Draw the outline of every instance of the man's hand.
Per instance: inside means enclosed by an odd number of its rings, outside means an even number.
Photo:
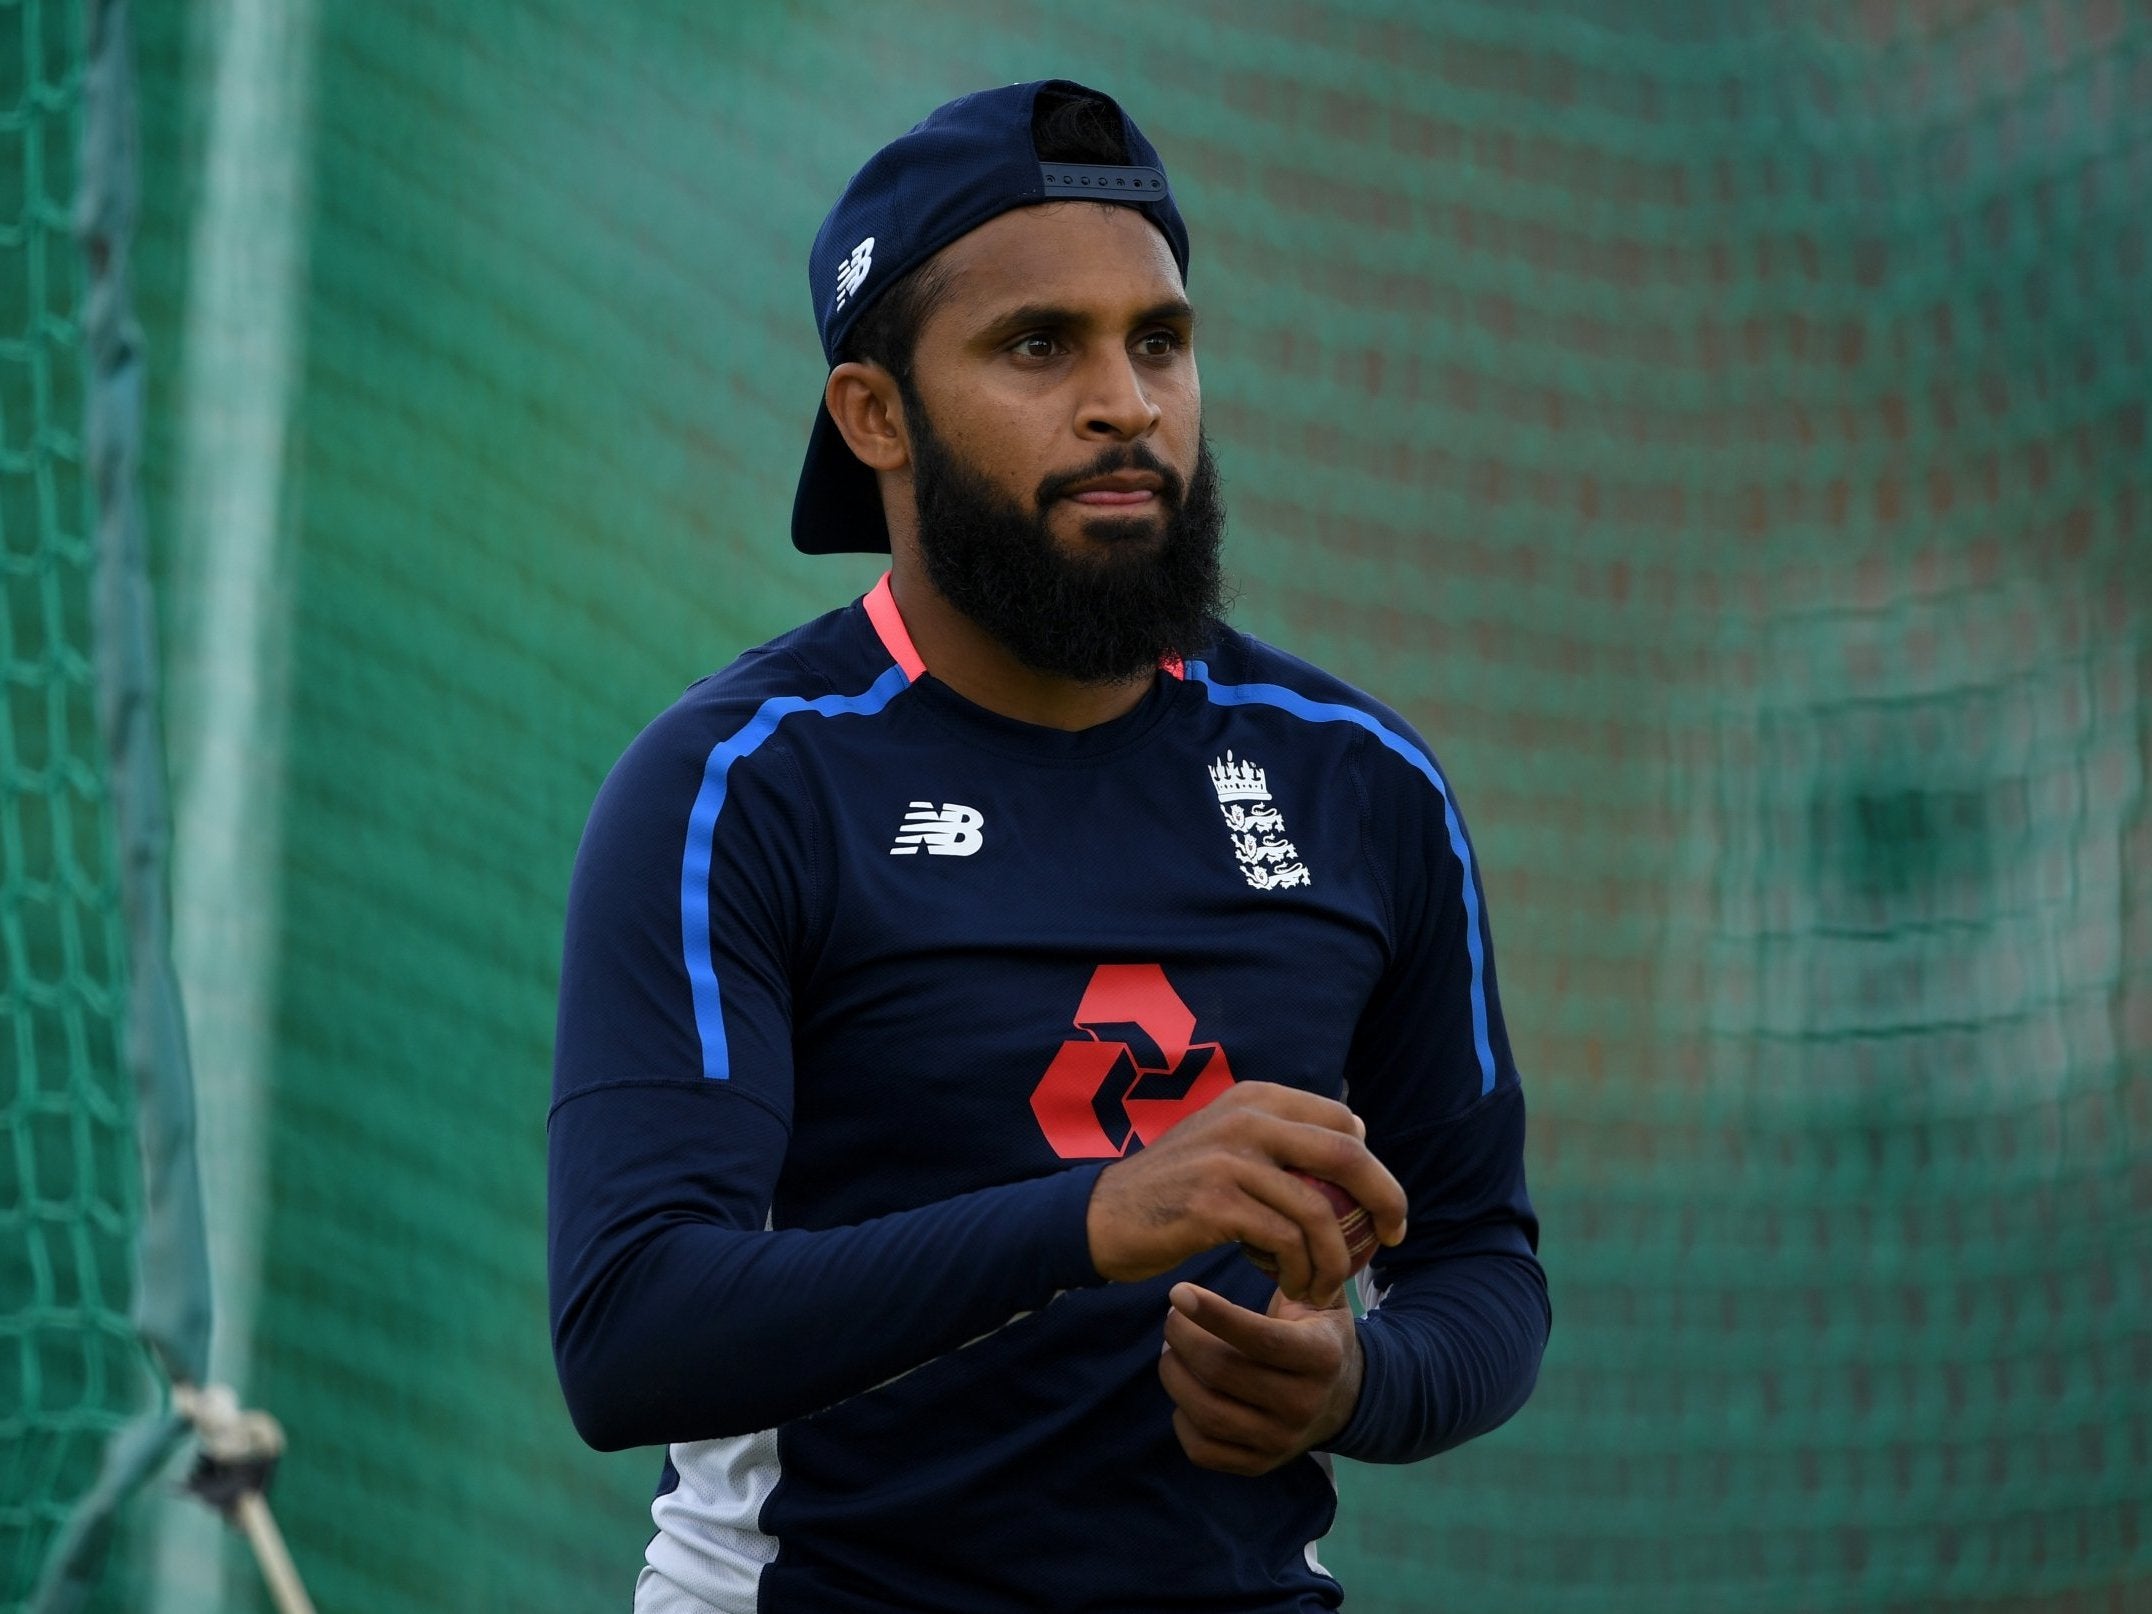
[[[1364,1126],[1343,1104],[1300,1090],[1269,1083],[1242,1082],[1175,1126],[1141,1152],[1107,1167],[1096,1180],[1086,1217],[1093,1266],[1109,1281],[1135,1281],[1166,1272],[1189,1258],[1237,1239],[1269,1253],[1278,1261],[1280,1289],[1297,1300],[1336,1296],[1350,1273],[1350,1263],[1335,1211],[1321,1192],[1292,1174],[1294,1169],[1339,1183],[1370,1212],[1381,1243],[1394,1246],[1404,1235],[1406,1200],[1403,1189],[1363,1143]]]
[[[1202,1467],[1239,1475],[1260,1475],[1329,1440],[1348,1423],[1358,1400],[1364,1365],[1353,1316],[1339,1293],[1328,1306],[1310,1308],[1275,1291],[1266,1315],[1257,1314],[1193,1283],[1174,1286],[1158,1373],[1176,1408],[1172,1421],[1177,1438],[1191,1460]]]

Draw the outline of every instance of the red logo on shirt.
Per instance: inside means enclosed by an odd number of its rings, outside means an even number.
[[[1048,1142],[1063,1159],[1121,1158],[1135,1145],[1154,1142],[1181,1119],[1205,1106],[1235,1082],[1224,1051],[1217,1042],[1192,1043],[1196,1020],[1157,965],[1102,965],[1095,970],[1073,1021],[1087,1037],[1064,1042],[1031,1097],[1031,1105]]]

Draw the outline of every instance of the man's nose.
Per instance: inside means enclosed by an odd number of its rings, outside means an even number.
[[[1131,441],[1151,434],[1161,418],[1162,410],[1149,398],[1136,367],[1127,354],[1118,352],[1104,357],[1089,368],[1079,427],[1081,435]]]

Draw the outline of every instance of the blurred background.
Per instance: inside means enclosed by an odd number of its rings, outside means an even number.
[[[290,1431],[272,1501],[324,1612],[625,1608],[660,1457],[584,1451],[554,1387],[544,1313],[542,1160],[559,928],[570,858],[596,785],[633,733],[694,677],[873,583],[873,560],[794,555],[788,504],[823,373],[803,278],[812,233],[854,166],[944,98],[991,82],[1071,75],[1119,96],[1164,153],[1191,227],[1209,429],[1226,477],[1238,622],[1377,692],[1431,737],[1476,827],[1520,1066],[1557,1323],[1536,1398],[1497,1435],[1406,1470],[1340,1465],[1341,1520],[1322,1552],[1359,1612],[2152,1610],[2152,319],[2152,14],[2140,0],[1244,0],[1206,4],[809,0],[181,0],[139,5],[114,68],[111,0],[0,0],[0,1608],[18,1606],[120,1429],[158,1404],[128,1312],[148,1269],[126,1040],[131,987],[158,963],[128,943],[101,689],[92,419],[133,420],[170,800],[171,957],[190,1035],[216,1324],[211,1369]],[[125,1503],[90,1606],[168,1614],[265,1607],[252,1562],[168,1470]],[[84,294],[114,267],[70,233],[83,182],[136,187],[130,279],[147,395],[89,388]],[[84,143],[96,83],[134,96],[135,141]]]

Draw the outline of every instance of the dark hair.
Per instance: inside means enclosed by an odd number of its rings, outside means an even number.
[[[946,272],[936,259],[931,259],[897,280],[856,320],[838,355],[838,362],[872,362],[891,372],[902,386],[909,387],[911,362],[922,327],[944,299],[948,289]]]
[[[930,259],[889,286],[856,320],[838,356],[840,362],[871,362],[886,368],[908,389],[911,363],[922,328],[948,293],[947,277],[935,259]],[[1124,166],[1130,161],[1120,109],[1101,96],[1044,86],[1038,92],[1033,105],[1032,136],[1040,161]]]
[[[1124,134],[1124,120],[1117,106],[1103,97],[1049,87],[1041,87],[1034,101],[1032,127],[1034,145],[1041,161],[1124,166],[1131,161]]]

